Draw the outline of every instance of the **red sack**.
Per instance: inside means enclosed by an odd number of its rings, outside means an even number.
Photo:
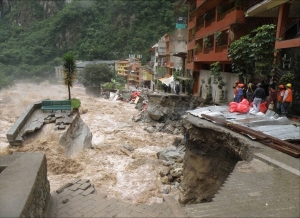
[[[250,107],[248,103],[239,103],[237,108],[237,112],[242,113],[247,113],[250,109]]]
[[[268,109],[267,106],[266,102],[264,102],[260,104],[260,106],[259,111],[263,113],[266,113]]]
[[[237,111],[238,103],[236,102],[231,102],[229,105],[229,112],[231,113]]]
[[[140,92],[135,91],[135,93],[134,91],[131,95],[132,98],[137,98],[135,97],[140,96]]]
[[[249,103],[247,99],[243,99],[240,103],[240,104],[249,105]]]

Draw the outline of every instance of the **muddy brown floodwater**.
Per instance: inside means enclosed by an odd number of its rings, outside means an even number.
[[[162,202],[162,191],[165,187],[160,181],[159,171],[164,168],[162,161],[156,158],[156,153],[171,145],[176,136],[159,132],[151,134],[143,130],[146,124],[133,122],[131,118],[138,113],[133,104],[99,98],[95,98],[85,95],[85,89],[81,87],[75,87],[71,89],[71,96],[81,100],[81,111],[85,111],[80,116],[90,129],[93,135],[92,143],[95,149],[87,149],[70,157],[66,157],[64,149],[58,145],[58,140],[59,134],[53,130],[52,124],[47,124],[36,134],[28,139],[22,147],[9,147],[6,137],[6,133],[30,103],[48,98],[53,100],[66,99],[68,98],[67,88],[62,85],[55,85],[44,82],[39,85],[30,83],[22,84],[17,84],[11,88],[0,91],[0,155],[18,151],[45,152],[47,158],[48,168],[48,178],[50,182],[51,191],[55,190],[66,183],[76,178],[90,179],[95,186],[98,192],[104,192],[110,196],[129,202],[136,203],[145,203]],[[132,153],[127,154],[122,151],[120,145],[130,145],[135,149]]]

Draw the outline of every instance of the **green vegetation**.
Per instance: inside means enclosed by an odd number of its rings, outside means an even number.
[[[221,75],[221,64],[220,66],[219,62],[216,62],[210,65],[211,72],[210,70],[210,72],[213,78],[213,82],[215,85],[216,83],[219,89],[220,89],[219,100],[223,100],[225,97],[225,90],[223,89],[226,84],[223,80],[223,77]]]
[[[186,90],[188,94],[188,95],[192,95],[193,94],[194,84],[195,82],[193,78],[191,79],[189,79],[185,80],[186,86]]]
[[[112,80],[108,83],[104,83],[106,84],[102,85],[103,89],[116,89],[121,90],[125,88],[125,86],[126,82],[124,78],[120,76],[117,76],[117,79],[110,79]]]
[[[195,53],[196,53],[202,50],[202,48],[199,42],[197,43],[196,44],[194,48]]]
[[[255,64],[254,59],[251,48],[252,38],[248,35],[246,35],[237,40],[236,40],[230,44],[228,55],[232,60],[232,68],[233,72],[240,76],[248,77],[249,76],[253,75],[254,71]]]
[[[103,84],[107,82],[110,82],[113,77],[114,79],[114,72],[112,68],[108,65],[104,63],[99,63],[101,64],[90,64],[85,67],[82,73],[79,73],[78,77],[80,82],[85,86],[94,86],[101,87],[101,84]]]
[[[76,71],[75,59],[72,53],[68,52],[63,57],[63,68],[64,76],[63,80],[64,84],[68,87],[68,90],[69,100],[71,100],[71,96],[70,87],[73,87],[73,85],[75,81],[75,69]]]
[[[71,105],[73,109],[78,109],[81,105],[81,101],[79,99],[73,98],[71,100]]]
[[[179,70],[175,70],[173,74],[174,80],[178,81],[178,77],[180,76],[180,71]]]
[[[292,73],[290,72],[285,74],[280,78],[279,83],[280,84],[286,85],[288,83],[294,84],[293,83],[295,79],[295,75]]]
[[[233,60],[232,66],[233,72],[237,73],[238,75],[246,77],[253,74],[254,70],[258,74],[262,76],[272,76],[272,69],[277,66],[274,63],[274,56],[275,30],[276,32],[275,25],[271,24],[272,25],[264,25],[254,30],[248,35],[242,37],[238,40],[234,41],[230,46],[229,51],[229,57]]]
[[[31,0],[21,0],[17,1],[9,1],[12,6],[10,12],[3,17],[0,22],[0,65],[2,70],[1,77],[1,81],[13,79],[41,78],[46,79],[53,77],[55,71],[54,67],[61,64],[61,57],[70,50],[77,60],[91,60],[95,59],[112,60],[126,58],[131,53],[143,54],[142,62],[145,63],[149,61],[149,54],[148,49],[161,38],[164,34],[173,32],[175,29],[175,24],[178,17],[187,17],[187,10],[186,6],[182,7],[182,0],[162,0],[140,1],[114,0],[74,0],[69,4],[64,0],[52,0],[50,13],[44,6],[50,3],[45,1]],[[8,8],[7,2],[3,1],[4,6]]]

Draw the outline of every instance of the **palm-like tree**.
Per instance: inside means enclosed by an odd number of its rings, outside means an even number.
[[[76,68],[75,59],[72,53],[69,52],[64,55],[63,56],[63,60],[64,78],[64,84],[68,87],[69,99],[70,100],[71,100],[71,96],[70,87],[72,87],[75,81],[75,72]]]

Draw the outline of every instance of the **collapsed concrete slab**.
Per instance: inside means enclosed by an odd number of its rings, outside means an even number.
[[[7,165],[0,174],[0,217],[41,217],[45,216],[50,196],[50,186],[47,177],[47,169],[46,158],[43,153],[21,153],[19,152],[15,155],[0,157],[0,160],[5,159],[2,164],[6,163]]]
[[[191,115],[185,115],[183,118],[183,124],[185,128],[185,141],[186,150],[184,158],[183,177],[181,185],[182,188],[180,196],[180,202],[185,204],[190,203],[197,203],[211,201],[212,199],[234,168],[237,162],[243,160],[251,160],[252,154],[250,147],[252,142],[239,134],[211,123],[205,120],[200,119]]]
[[[93,147],[92,146],[92,134],[89,128],[82,120],[78,114],[76,114],[76,115],[73,119],[72,123],[68,127],[61,135],[59,140],[59,144],[64,147],[66,148],[67,155],[70,156],[75,153],[78,152],[82,151],[84,149]]]

